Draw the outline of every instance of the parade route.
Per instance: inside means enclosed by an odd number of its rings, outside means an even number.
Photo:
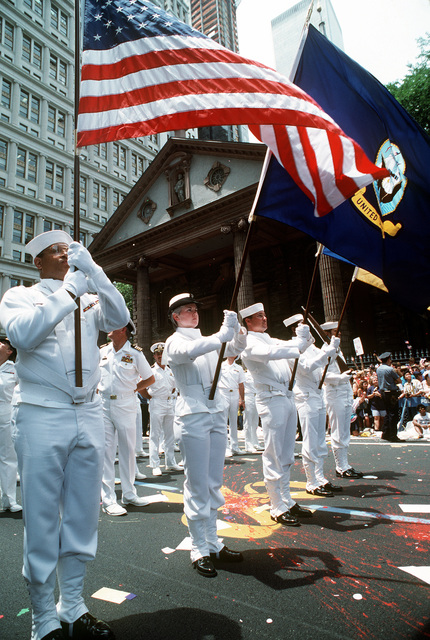
[[[208,579],[197,574],[190,565],[186,521],[182,511],[183,472],[176,472],[153,478],[145,460],[139,462],[139,468],[149,479],[138,482],[138,494],[151,498],[151,504],[143,508],[129,507],[127,516],[112,517],[100,512],[99,548],[96,560],[88,565],[85,587],[86,602],[92,613],[110,622],[118,640],[205,640],[310,639],[375,640],[380,638],[409,639],[430,638],[430,531],[429,462],[430,442],[384,443],[373,438],[351,440],[349,461],[366,476],[358,480],[336,479],[331,451],[325,466],[327,478],[345,489],[330,499],[306,495],[305,478],[300,458],[296,457],[291,476],[293,496],[299,504],[313,509],[313,516],[298,527],[284,527],[271,520],[262,474],[261,454],[246,454],[227,459],[225,469],[225,506],[219,513],[218,529],[226,545],[243,553],[244,563],[220,567],[216,578]],[[0,532],[3,574],[0,591],[0,639],[5,640],[26,640],[30,638],[30,603],[21,574],[23,528],[21,514],[0,513]],[[90,596],[103,588],[122,591],[127,597],[119,604]]]

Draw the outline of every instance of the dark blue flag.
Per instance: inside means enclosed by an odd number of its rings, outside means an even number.
[[[423,130],[379,81],[326,39],[314,27],[310,26],[294,82],[312,96],[346,133],[359,143],[369,158],[390,171],[390,177],[376,181],[339,206],[323,218],[316,218],[309,202],[276,160],[272,157],[255,211],[259,215],[279,220],[301,230],[313,237],[331,250],[382,279],[392,297],[402,305],[422,313],[430,304],[430,139]]]

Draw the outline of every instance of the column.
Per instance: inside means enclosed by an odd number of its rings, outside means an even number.
[[[137,271],[137,293],[136,300],[137,322],[136,328],[137,332],[136,338],[138,343],[142,348],[146,356],[149,357],[149,348],[151,344],[152,336],[152,330],[150,308],[149,264],[146,258],[142,257],[138,260]]]
[[[319,268],[323,301],[325,321],[338,321],[343,308],[346,293],[343,288],[340,265],[338,260],[329,256],[322,254],[320,258]],[[345,354],[351,352],[351,336],[348,327],[346,313],[341,324],[342,342],[342,348]]]
[[[245,262],[245,264],[238,293],[237,302],[237,309],[240,310],[254,303],[254,298],[252,274],[249,255],[249,252]],[[234,256],[235,276],[238,277],[242,259],[248,227],[248,223],[245,219],[241,219],[233,228],[233,240]]]
[[[12,244],[13,230],[14,208],[10,205],[6,205],[5,210],[4,228],[3,237],[4,238],[3,247],[4,250],[3,257],[8,259],[12,259]]]

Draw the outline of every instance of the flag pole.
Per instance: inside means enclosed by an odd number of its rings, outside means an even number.
[[[303,323],[306,323],[307,321],[310,305],[316,280],[319,263],[321,254],[323,249],[323,245],[317,242],[318,246],[317,252],[315,257],[315,261],[313,273],[309,289],[307,301],[303,316]],[[289,391],[291,391],[293,387],[298,365],[299,358],[296,358],[293,367],[289,384]]]
[[[80,176],[80,165],[77,144],[77,126],[80,91],[80,0],[75,0],[75,66],[74,109],[74,216],[73,237],[75,241],[79,242],[80,238],[80,222],[79,213],[80,205],[79,198]],[[75,383],[76,387],[83,387],[82,366],[82,355],[80,311],[80,299],[76,298],[77,307],[74,313],[75,343]]]
[[[339,333],[341,324],[343,320],[349,300],[352,288],[352,286],[356,279],[358,271],[358,267],[355,267],[348,289],[340,316],[335,334],[337,338]],[[321,389],[325,379],[330,362],[330,358],[324,369],[318,388]]]

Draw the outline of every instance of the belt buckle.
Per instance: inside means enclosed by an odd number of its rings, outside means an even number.
[[[108,397],[112,400],[116,400],[117,399],[117,395],[111,395]]]

